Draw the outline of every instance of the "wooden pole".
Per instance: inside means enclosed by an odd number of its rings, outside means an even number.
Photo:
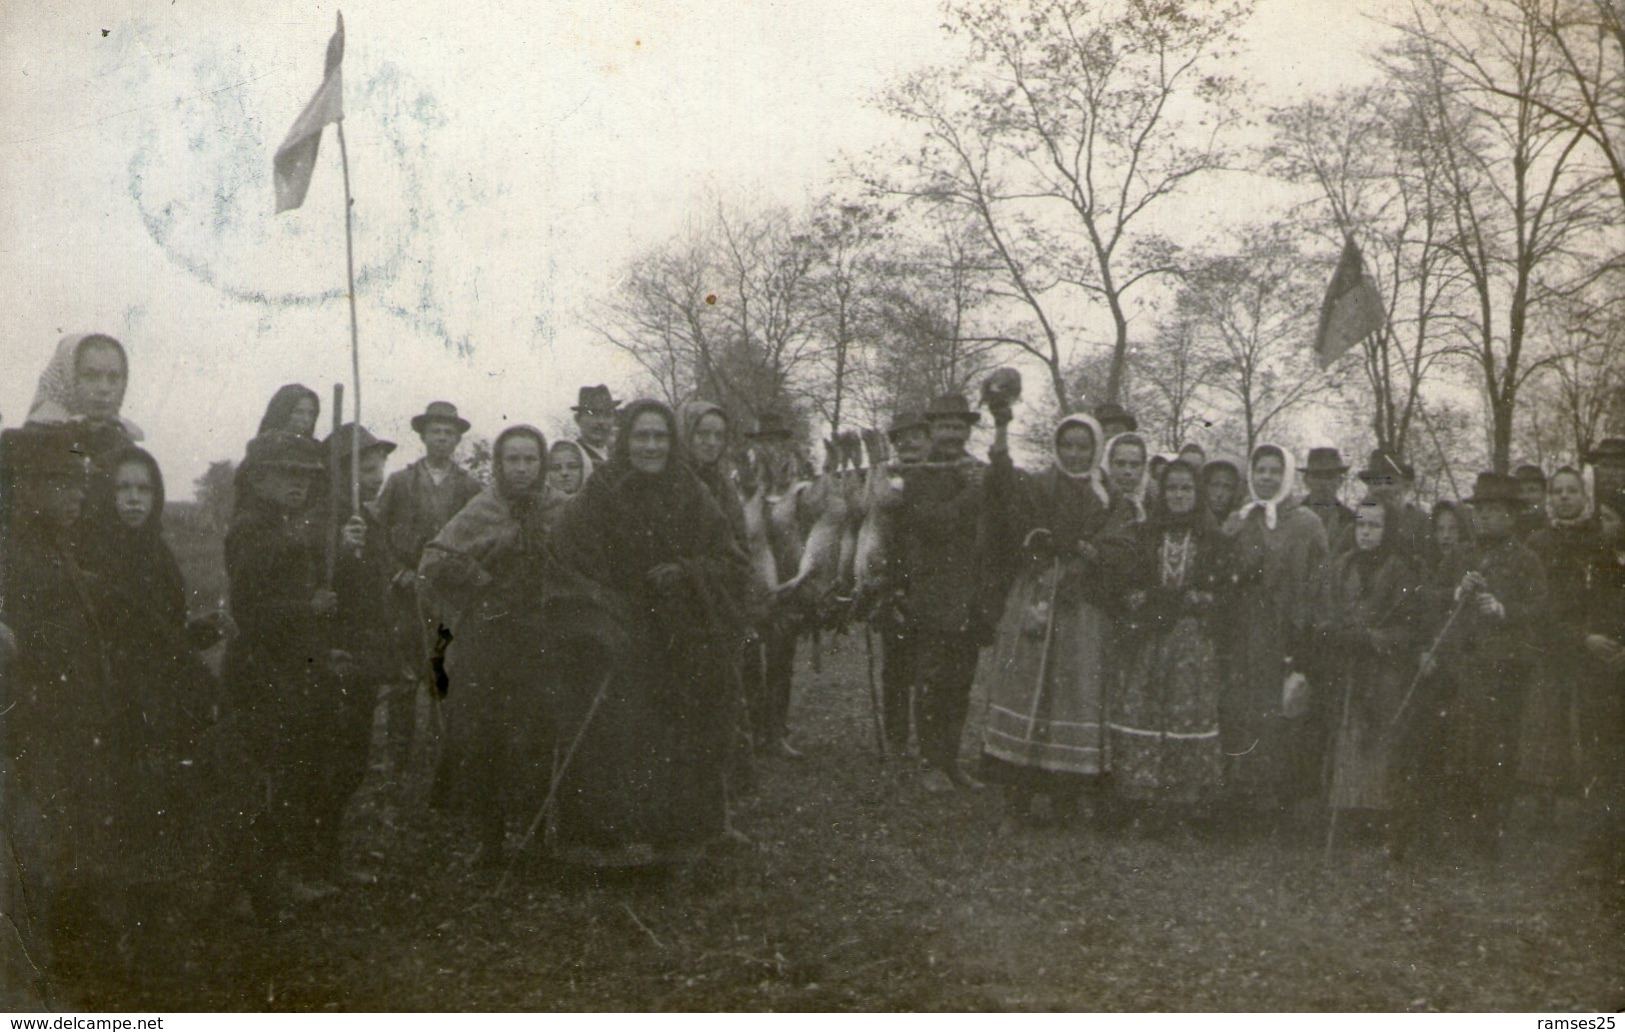
[[[339,528],[338,513],[338,502],[342,488],[337,457],[330,446],[328,455],[329,469],[329,504],[326,549],[326,570],[325,585],[328,590],[332,589],[335,569]],[[335,446],[336,437],[343,423],[342,419],[344,388],[342,383],[334,383],[333,388],[332,423]]]
[[[360,430],[361,422],[358,327],[353,252],[353,200],[351,192],[346,143],[342,117],[336,121],[336,130],[341,156],[345,197],[346,248],[348,297],[350,317],[353,400],[354,421],[358,432],[352,436],[350,491],[352,513],[359,514],[361,510],[359,475]]]

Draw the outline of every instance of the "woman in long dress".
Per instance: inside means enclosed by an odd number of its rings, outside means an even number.
[[[1400,750],[1401,737],[1393,726],[1418,671],[1423,640],[1420,619],[1422,577],[1413,557],[1399,547],[1399,513],[1393,505],[1370,497],[1357,506],[1352,548],[1339,556],[1334,564],[1326,629],[1333,656],[1333,677],[1327,687],[1336,704],[1329,803],[1331,809],[1388,815],[1400,808],[1399,776],[1407,759]],[[1401,820],[1390,828],[1390,833],[1402,837],[1411,814],[1399,813]]]
[[[1227,790],[1234,800],[1251,809],[1283,816],[1287,805],[1318,786],[1322,721],[1299,703],[1297,678],[1288,692],[1289,675],[1301,672],[1312,652],[1317,618],[1324,612],[1329,547],[1321,520],[1292,500],[1293,464],[1285,448],[1263,443],[1252,450],[1248,465],[1249,502],[1227,522],[1226,533],[1233,538],[1237,589],[1220,638],[1226,642],[1227,684],[1221,703],[1221,736],[1227,757]]]
[[[552,836],[559,855],[568,862],[610,867],[673,863],[694,858],[728,833],[726,777],[735,702],[730,671],[737,660],[749,574],[746,556],[735,544],[729,521],[684,458],[677,421],[669,407],[642,399],[624,408],[613,454],[565,510],[550,544],[562,581],[549,589],[547,642],[559,692],[561,777]]]
[[[1179,459],[1164,468],[1154,514],[1138,531],[1135,561],[1120,642],[1121,680],[1108,715],[1108,753],[1113,793],[1132,801],[1189,806],[1211,802],[1220,788],[1224,766],[1219,729],[1219,702],[1222,685],[1214,620],[1230,589],[1229,543],[1205,506],[1198,469]]]
[[[489,869],[502,863],[508,816],[544,799],[553,769],[553,742],[540,637],[548,527],[565,501],[546,485],[546,442],[539,429],[517,424],[501,431],[493,447],[493,483],[462,508],[426,547],[419,567],[426,609],[453,634],[446,656],[446,740],[432,798],[438,806],[473,817],[480,848],[478,863]]]
[[[1046,795],[1058,816],[1070,816],[1087,781],[1103,773],[1102,717],[1105,698],[1104,652],[1110,621],[1108,610],[1131,552],[1125,540],[1110,540],[1111,505],[1101,461],[1103,433],[1091,415],[1066,416],[1055,429],[1051,468],[1034,476],[1017,472],[1006,449],[994,448],[985,486],[990,532],[990,563],[1015,573],[992,648],[984,650],[980,675],[989,699],[980,770],[983,779],[1005,786],[1008,831],[1029,818],[1035,795]]]

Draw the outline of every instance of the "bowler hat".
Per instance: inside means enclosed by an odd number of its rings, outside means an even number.
[[[745,439],[755,440],[776,439],[786,440],[794,437],[794,432],[785,416],[782,413],[771,411],[760,415],[754,429],[744,434]]]
[[[622,403],[614,397],[606,385],[582,386],[578,392],[578,403],[572,407],[572,411],[594,413],[613,413]]]
[[[1501,503],[1515,506],[1522,505],[1519,496],[1517,477],[1493,472],[1481,472],[1477,476],[1472,496],[1466,500],[1470,505],[1479,506],[1486,504]]]
[[[888,426],[886,432],[888,437],[894,439],[906,430],[927,428],[929,423],[920,411],[911,409],[897,412],[893,417]]]
[[[967,399],[963,394],[950,392],[939,396],[933,400],[924,413],[927,422],[942,419],[959,419],[969,424],[979,423],[982,415],[970,408]]]
[[[1094,417],[1103,427],[1107,424],[1115,422],[1125,424],[1129,432],[1138,432],[1138,422],[1134,415],[1120,404],[1113,402],[1108,402],[1097,407],[1094,412]]]
[[[409,425],[415,433],[422,434],[429,423],[433,421],[447,422],[454,426],[459,434],[465,433],[471,428],[471,424],[460,416],[455,405],[444,401],[434,401],[429,404],[424,413],[412,418]]]
[[[324,471],[324,446],[313,439],[300,434],[273,430],[261,434],[249,441],[243,466],[260,469],[279,468],[310,472]]]
[[[1406,479],[1406,466],[1398,456],[1387,450],[1379,447],[1370,453],[1366,466],[1357,475],[1360,480],[1368,483],[1374,480],[1396,480]]]
[[[1594,465],[1609,461],[1625,462],[1625,437],[1610,437],[1603,440],[1585,456],[1587,462]]]
[[[1305,466],[1299,468],[1300,473],[1329,473],[1344,474],[1350,467],[1343,461],[1338,449],[1334,447],[1316,447],[1310,449]]]
[[[395,442],[378,438],[363,426],[358,428],[354,422],[344,424],[326,439],[324,444],[331,459],[340,460],[348,458],[354,452],[364,453],[376,449],[382,449],[386,455],[396,450]],[[352,440],[358,436],[359,440],[352,444]]]

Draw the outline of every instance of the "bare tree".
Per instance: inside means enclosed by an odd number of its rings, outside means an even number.
[[[949,30],[967,41],[969,63],[910,76],[885,95],[882,107],[921,129],[924,140],[918,151],[903,155],[904,180],[880,185],[931,204],[957,207],[974,221],[999,265],[986,290],[1026,314],[1024,331],[997,338],[1044,363],[1059,407],[1068,408],[1066,369],[1072,357],[1061,314],[1079,301],[1104,305],[1114,327],[1105,397],[1118,400],[1128,363],[1131,304],[1137,288],[1177,268],[1172,243],[1147,227],[1148,216],[1197,177],[1225,166],[1221,137],[1235,119],[1238,84],[1210,70],[1233,44],[1238,27],[1251,10],[1250,0],[1193,0],[1180,4],[1135,0],[1094,4],[1084,0],[978,1],[948,6]]]
[[[1315,367],[1307,343],[1312,337],[1318,282],[1310,279],[1308,266],[1290,240],[1288,227],[1278,225],[1247,230],[1234,252],[1203,256],[1192,261],[1177,305],[1211,358],[1201,366],[1205,389],[1233,403],[1244,430],[1248,454],[1284,414],[1336,389],[1338,380]]]
[[[1325,267],[1330,268],[1346,234],[1357,238],[1386,305],[1387,323],[1355,352],[1370,392],[1370,420],[1379,447],[1406,453],[1425,378],[1445,351],[1452,324],[1449,319],[1466,300],[1463,279],[1446,246],[1453,232],[1448,202],[1449,184],[1425,140],[1428,125],[1420,100],[1387,83],[1342,91],[1272,111],[1269,121],[1275,135],[1268,151],[1268,168],[1289,181],[1313,187],[1318,196],[1295,210],[1293,220],[1327,257]]]
[[[1451,231],[1447,248],[1470,288],[1473,305],[1453,322],[1458,342],[1452,349],[1475,365],[1489,411],[1489,453],[1495,470],[1508,469],[1519,393],[1543,361],[1530,353],[1530,324],[1542,309],[1578,295],[1608,267],[1599,250],[1617,222],[1617,209],[1599,203],[1608,174],[1585,161],[1586,129],[1555,113],[1538,98],[1554,96],[1564,84],[1560,55],[1525,5],[1486,0],[1465,4],[1444,0],[1418,0],[1412,20],[1399,26],[1406,39],[1386,55],[1386,68],[1422,105],[1430,162],[1443,171]],[[1508,88],[1486,86],[1487,69]]]

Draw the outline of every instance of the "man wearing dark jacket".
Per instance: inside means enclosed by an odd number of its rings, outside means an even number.
[[[899,514],[903,559],[909,571],[907,606],[914,633],[921,696],[918,708],[920,748],[929,770],[925,786],[932,791],[979,787],[960,767],[957,759],[980,647],[988,640],[997,617],[987,610],[990,593],[983,590],[980,548],[985,465],[969,456],[965,448],[971,429],[980,419],[962,395],[952,394],[937,398],[924,414],[931,428],[932,447],[929,463],[903,472],[905,484]]]
[[[1325,529],[1330,553],[1335,556],[1353,545],[1354,511],[1340,501],[1338,494],[1349,467],[1342,459],[1338,449],[1331,447],[1316,447],[1310,449],[1306,465],[1298,470],[1308,488],[1308,493],[1302,504],[1320,519]]]

